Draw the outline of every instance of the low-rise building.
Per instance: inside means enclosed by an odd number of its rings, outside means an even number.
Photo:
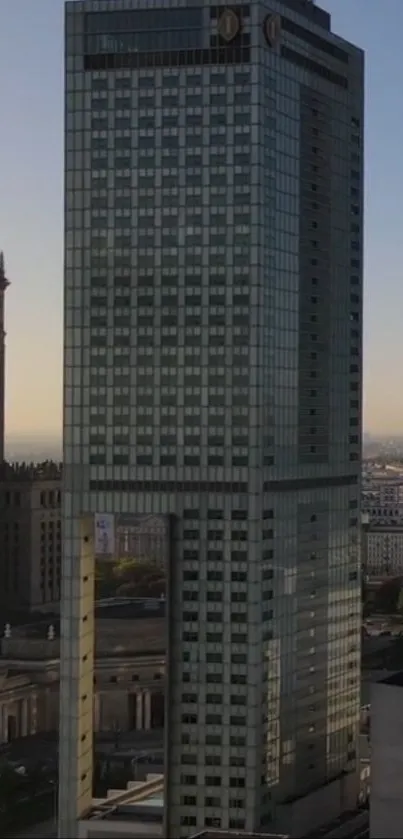
[[[81,819],[79,823],[79,839],[126,839],[126,837],[148,837],[148,839],[162,839],[163,835],[164,787],[164,777],[159,775],[149,775],[144,783],[130,783],[126,790],[110,790],[106,799],[94,801],[93,807],[85,819]],[[189,834],[189,839],[288,839],[284,834],[270,834],[252,833],[241,830],[211,830],[207,829],[197,834]]]
[[[85,818],[81,819],[79,823],[78,832],[80,839],[124,839],[138,837],[150,839],[162,839],[163,835],[164,785],[164,777],[160,775],[149,775],[145,781],[129,783],[126,790],[109,790],[106,798],[95,800],[92,808]]]
[[[40,464],[3,464],[0,468],[0,609],[5,610],[21,609],[30,610],[55,608],[60,599],[61,549],[61,464],[50,461]]]

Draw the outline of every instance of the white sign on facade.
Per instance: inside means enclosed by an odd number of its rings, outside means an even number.
[[[110,556],[114,554],[115,544],[115,537],[114,514],[94,514],[94,527],[95,531],[94,536],[95,546],[95,555]]]

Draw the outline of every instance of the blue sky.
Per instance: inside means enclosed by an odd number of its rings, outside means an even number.
[[[45,435],[59,438],[61,431],[62,266],[63,66],[63,0],[0,0],[0,92],[1,114],[0,153],[0,248],[4,249],[11,286],[7,293],[7,422],[9,437]],[[321,5],[332,13],[334,31],[366,49],[366,211],[365,240],[365,427],[374,432],[398,432],[403,430],[403,392],[399,370],[403,355],[402,208],[403,184],[403,107],[401,103],[403,0],[322,0]]]

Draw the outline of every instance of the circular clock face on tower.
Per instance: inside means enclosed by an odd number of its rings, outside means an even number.
[[[265,19],[263,25],[263,30],[266,41],[269,46],[272,47],[275,45],[279,37],[281,29],[281,18],[279,14],[269,14]]]
[[[222,39],[229,43],[231,41],[236,37],[240,29],[240,22],[238,17],[232,9],[225,9],[220,16],[218,23],[218,32]]]

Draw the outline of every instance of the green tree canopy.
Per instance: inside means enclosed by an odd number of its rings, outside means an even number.
[[[98,563],[96,576],[97,596],[104,597],[116,595],[137,597],[160,597],[166,591],[166,578],[164,565],[161,561],[150,558],[141,558],[124,556],[114,562]]]

